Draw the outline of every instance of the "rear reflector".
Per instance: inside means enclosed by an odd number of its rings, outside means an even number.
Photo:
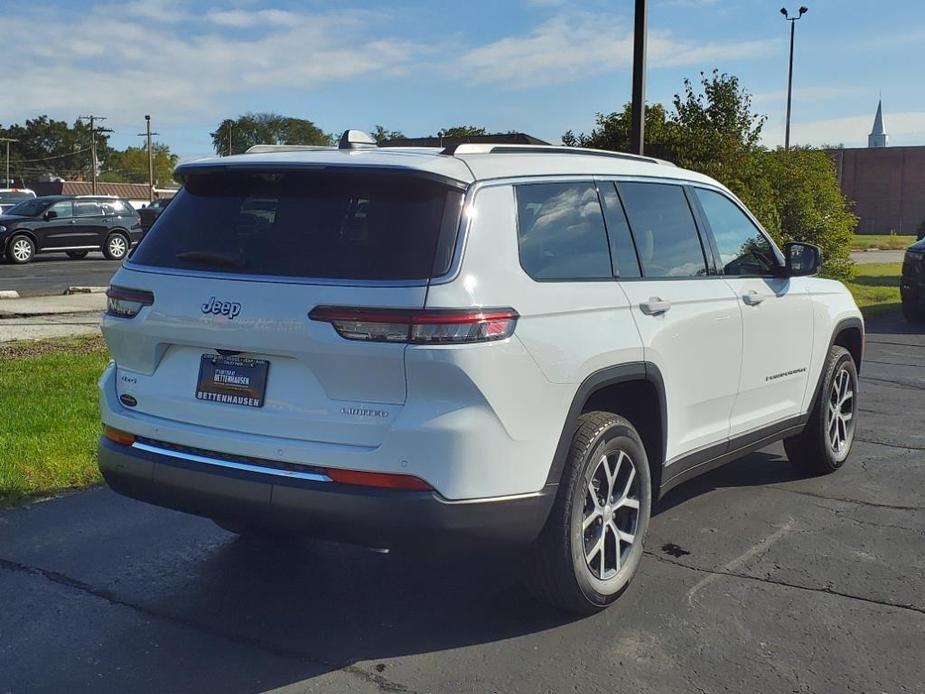
[[[415,310],[318,306],[308,314],[311,320],[331,323],[337,332],[346,339],[370,341],[421,344],[456,344],[492,341],[506,339],[513,334],[519,314],[511,308],[454,310],[433,309]]]
[[[123,318],[134,318],[144,306],[151,306],[154,302],[154,296],[152,292],[111,285],[107,290],[107,315]]]
[[[105,437],[111,441],[120,445],[131,446],[135,440],[135,435],[115,428],[104,425],[103,429]]]
[[[339,483],[393,489],[416,490],[422,491],[434,489],[428,483],[417,477],[409,475],[364,472],[360,471],[324,468],[325,473],[334,481]]]

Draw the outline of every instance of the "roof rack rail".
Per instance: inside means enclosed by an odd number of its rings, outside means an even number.
[[[305,151],[329,150],[333,148],[329,146],[311,145],[279,144],[258,144],[252,146],[245,151],[245,154],[270,153],[275,152]]]
[[[591,156],[598,156],[675,166],[672,162],[642,155],[576,147],[497,144],[474,144],[464,143],[449,146],[443,149],[441,153],[445,155],[486,154],[567,154]]]

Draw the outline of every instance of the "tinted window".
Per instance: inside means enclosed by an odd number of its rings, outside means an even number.
[[[58,218],[69,218],[73,216],[72,209],[72,202],[69,200],[65,201],[62,201],[52,204],[48,211],[56,213]]]
[[[613,278],[602,211],[595,184],[589,183],[574,183],[533,184],[516,186],[519,253],[522,267],[533,279],[592,279]]]
[[[209,271],[281,276],[373,280],[425,279],[448,271],[462,204],[462,193],[439,182],[406,174],[365,171],[327,171],[303,172],[212,172],[189,175],[184,187],[159,218],[133,256],[133,262],[145,265]]]
[[[641,276],[636,253],[623,207],[613,182],[603,182],[598,186],[603,201],[607,232],[610,242],[615,274],[623,278],[637,278]]]
[[[103,214],[100,205],[97,201],[89,200],[75,200],[73,204],[74,206],[74,216],[80,217],[93,216],[99,216]]]
[[[692,214],[682,187],[677,185],[648,183],[620,183],[618,187],[623,200],[644,275],[648,277],[687,277],[702,276],[706,274],[706,264],[699,237]]]
[[[99,204],[104,214],[109,215],[118,215],[122,216],[134,214],[134,208],[132,208],[130,204],[118,199],[108,199],[99,201]]]
[[[779,264],[770,243],[741,209],[727,197],[718,192],[700,188],[694,188],[716,242],[724,273],[728,275],[770,275]]]
[[[19,203],[7,210],[5,214],[11,215],[32,216],[38,216],[49,204],[47,200],[35,199],[31,199]]]

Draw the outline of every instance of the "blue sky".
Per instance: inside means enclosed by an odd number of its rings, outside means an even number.
[[[555,143],[566,129],[589,130],[596,112],[616,110],[630,97],[633,0],[570,2],[563,0],[371,1],[143,0],[4,0],[0,32],[7,47],[15,36],[29,37],[4,54],[4,80],[0,105],[0,123],[18,122],[41,113],[68,120],[89,111],[107,116],[116,147],[140,143],[144,113],[151,113],[160,138],[185,159],[211,153],[209,133],[221,119],[252,111],[270,111],[311,119],[328,133],[380,124],[415,137],[455,124],[479,124],[493,131],[521,130]],[[878,4],[856,0],[805,0],[811,9],[798,24],[792,138],[795,143],[865,145],[881,90],[891,144],[925,144],[925,90],[921,89],[922,45],[925,40],[925,1],[887,0]],[[668,102],[684,79],[715,68],[737,75],[754,96],[755,109],[768,115],[766,145],[783,143],[788,26],[778,12],[780,0],[651,0],[647,99]]]

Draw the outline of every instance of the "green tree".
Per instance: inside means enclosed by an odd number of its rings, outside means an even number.
[[[809,242],[821,246],[823,261],[823,272],[826,276],[841,279],[849,279],[853,274],[853,264],[850,258],[850,247],[857,224],[857,218],[850,210],[850,205],[841,193],[833,163],[825,151],[806,147],[792,147],[789,152],[782,149],[762,152],[759,157],[762,169],[772,193],[774,203],[779,215],[779,229],[775,240],[782,244],[791,241]]]
[[[11,176],[20,181],[33,179],[42,174],[51,173],[66,178],[89,178],[91,174],[90,133],[88,124],[77,119],[71,127],[66,122],[51,119],[46,115],[41,115],[22,124],[13,124],[5,128],[0,127],[0,136],[16,139],[10,149],[10,160]],[[111,151],[108,145],[108,135],[104,132],[96,132],[98,165],[104,165]]]
[[[632,105],[628,102],[621,111],[606,114],[598,113],[595,119],[595,127],[590,134],[581,133],[576,135],[570,130],[562,136],[563,145],[626,152],[630,151],[631,139]],[[658,157],[671,155],[672,132],[674,125],[662,104],[646,105],[645,124],[647,154]]]
[[[439,131],[435,137],[450,138],[463,138],[475,136],[482,136],[488,134],[486,128],[469,125],[460,125],[444,129]]]
[[[241,154],[253,145],[268,144],[331,145],[331,137],[316,126],[312,121],[269,113],[248,113],[233,120],[229,119],[223,120],[211,135],[215,151],[219,154]]]
[[[129,147],[124,150],[113,150],[108,157],[105,170],[101,172],[100,179],[104,181],[115,182],[148,183],[148,164],[147,147]],[[178,156],[172,153],[167,145],[160,143],[153,143],[153,164],[155,185],[164,185],[173,181],[173,173],[178,161]]]
[[[370,134],[375,140],[378,145],[386,141],[397,139],[401,139],[406,137],[403,132],[396,130],[387,130],[383,125],[376,125]]]

